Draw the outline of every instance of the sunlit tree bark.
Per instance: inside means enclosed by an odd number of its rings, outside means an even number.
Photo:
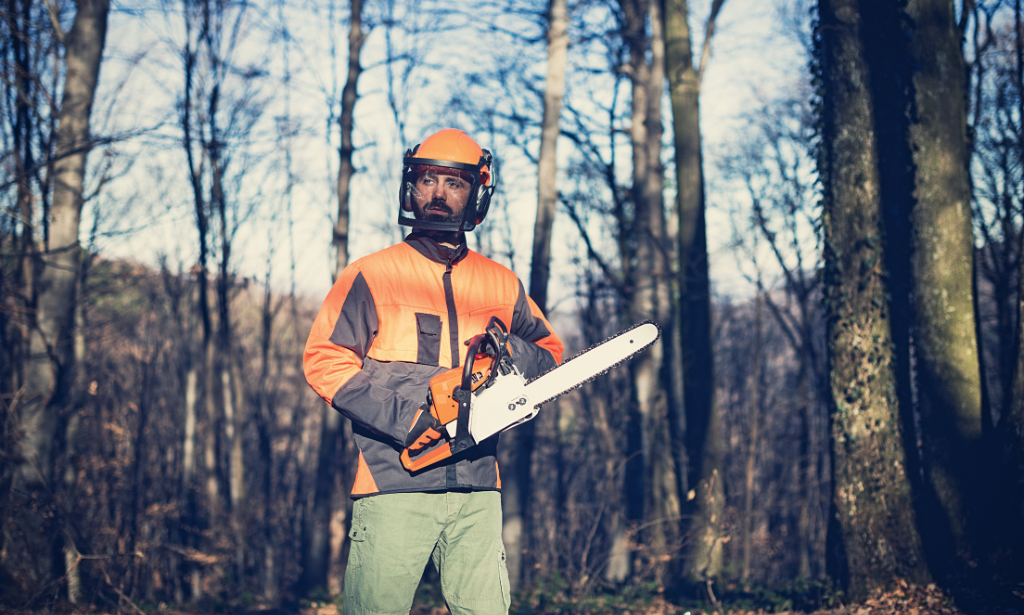
[[[971,283],[973,251],[963,86],[963,58],[952,0],[911,0],[905,8],[914,25],[910,42],[910,55],[916,68],[913,78],[917,119],[909,128],[915,163],[915,203],[912,216],[914,238],[912,255],[914,323],[918,386],[926,479],[935,493],[941,510],[926,516],[925,542],[941,540],[937,534],[952,534],[951,553],[944,549],[931,558],[933,568],[951,565],[954,556],[969,557],[972,553],[967,506],[983,494],[969,495],[971,484],[980,482],[981,404],[980,378]],[[932,519],[943,526],[938,532],[928,530]]]
[[[929,577],[922,553],[907,473],[896,390],[896,374],[889,306],[881,196],[875,126],[875,105],[868,87],[871,77],[863,50],[861,5],[855,0],[820,0],[820,69],[823,86],[822,145],[818,168],[823,184],[823,221],[825,268],[825,300],[830,373],[835,511],[839,532],[829,537],[843,569],[834,572],[844,582],[852,599],[863,598],[876,589],[887,588],[899,578],[924,583]]]
[[[565,91],[566,64],[569,40],[569,20],[566,0],[550,0],[548,10],[547,52],[548,58],[548,70],[545,82],[540,150],[538,164],[538,206],[534,231],[530,281],[530,296],[544,312],[547,308],[547,290],[549,282],[551,235],[558,196],[556,180],[557,172],[557,160],[556,156],[562,101]]]

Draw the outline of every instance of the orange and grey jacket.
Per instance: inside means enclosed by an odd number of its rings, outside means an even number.
[[[437,491],[456,489],[497,490],[501,487],[496,460],[497,435],[443,464],[412,474],[400,464],[400,453],[418,410],[425,405],[429,381],[433,376],[464,364],[468,340],[483,331],[492,315],[507,324],[515,363],[529,380],[559,363],[564,346],[512,271],[462,245],[453,250],[415,232],[403,242],[353,262],[338,277],[316,317],[305,347],[303,366],[308,383],[325,400],[351,420],[360,455],[352,494],[355,498],[383,493]]]

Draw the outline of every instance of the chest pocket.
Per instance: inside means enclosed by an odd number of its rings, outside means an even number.
[[[423,313],[415,313],[417,324],[417,338],[418,342],[417,353],[417,363],[432,366],[439,366],[439,360],[442,325],[441,319],[438,315]]]

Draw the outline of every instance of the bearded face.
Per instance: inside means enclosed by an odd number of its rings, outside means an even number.
[[[466,207],[471,189],[471,183],[464,178],[461,173],[455,170],[449,170],[439,167],[430,167],[419,175],[412,190],[414,214],[417,219],[436,222],[460,222]]]

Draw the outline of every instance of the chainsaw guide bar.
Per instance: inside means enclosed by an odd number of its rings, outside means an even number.
[[[645,321],[597,344],[567,360],[527,383],[507,352],[507,330],[498,318],[492,318],[484,335],[474,337],[470,344],[469,358],[462,372],[461,386],[455,389],[453,376],[447,373],[435,377],[431,382],[433,412],[444,424],[449,440],[414,458],[407,447],[401,454],[402,465],[411,472],[416,472],[460,453],[494,435],[534,418],[543,404],[579,387],[628,360],[655,342],[661,333],[654,322]],[[482,372],[474,374],[475,361],[471,361],[485,344],[489,344],[495,353],[493,361],[481,354]],[[444,412],[437,412],[439,398],[444,400]],[[435,381],[443,387],[434,392]]]
[[[600,375],[625,362],[657,340],[661,331],[653,322],[645,321],[597,344],[567,360],[527,383],[518,372],[497,379],[491,387],[475,395],[472,404],[469,432],[477,442],[533,418],[542,405],[585,384]],[[454,420],[445,426],[450,436],[455,437],[458,421]]]

